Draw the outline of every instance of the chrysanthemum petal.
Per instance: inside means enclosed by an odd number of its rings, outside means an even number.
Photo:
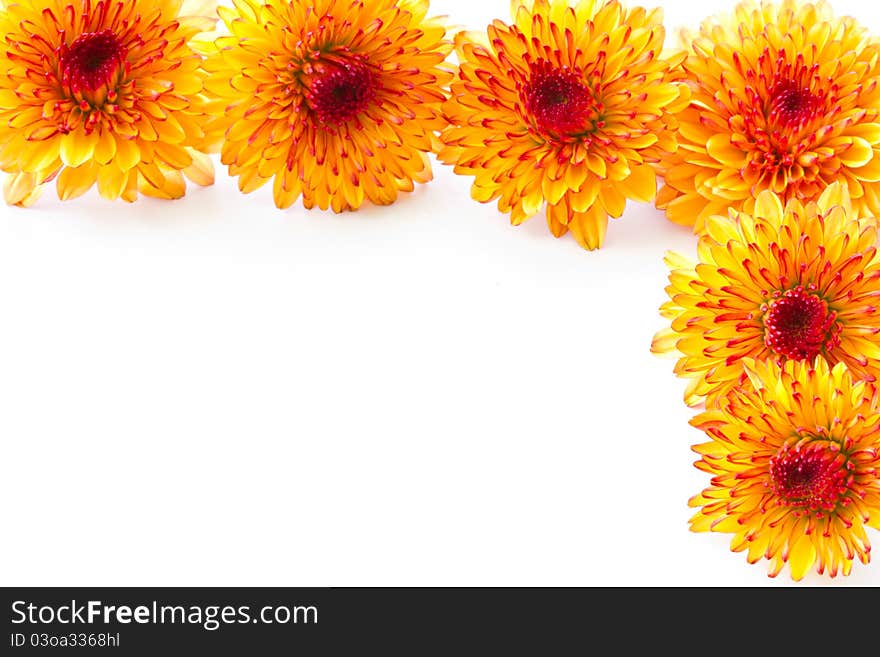
[[[706,143],[706,150],[709,155],[720,163],[732,169],[737,170],[745,166],[747,159],[746,154],[741,150],[731,144],[729,137],[725,134],[714,134]]]
[[[623,213],[626,206],[626,197],[621,189],[616,186],[605,184],[600,190],[599,199],[607,214],[612,217],[620,217]]]
[[[110,129],[101,130],[94,148],[93,157],[98,164],[107,165],[113,160],[116,155],[116,139]]]
[[[597,204],[595,204],[585,212],[572,215],[567,226],[578,243],[586,250],[593,250],[601,248],[604,243],[608,222],[608,213]]]
[[[843,209],[846,216],[850,216],[852,213],[851,201],[846,186],[839,183],[833,183],[824,190],[817,200],[817,207],[820,213],[825,214],[831,212],[835,207],[839,207]]]
[[[208,186],[214,184],[214,169],[212,161],[208,156],[190,149],[189,153],[193,162],[188,166],[182,169],[185,176],[193,182],[201,186]]]
[[[570,210],[566,201],[556,205],[547,207],[547,214],[548,226],[553,236],[559,238],[566,234],[569,230],[568,225],[571,220]]]
[[[880,182],[880,150],[874,148],[874,155],[865,165],[853,169],[853,174],[860,180],[871,183]]]
[[[10,205],[18,205],[26,207],[34,202],[39,195],[39,188],[36,175],[31,173],[19,172],[19,173],[7,175],[4,181],[4,185],[3,189],[5,202]]]
[[[64,167],[56,179],[56,184],[58,195],[61,200],[70,200],[78,197],[84,194],[95,184],[97,177],[98,167],[90,162],[88,162],[75,168],[71,167]]]
[[[133,140],[116,137],[115,142],[115,149],[116,153],[113,162],[116,166],[122,170],[127,171],[137,166],[141,159],[141,153],[138,144]]]
[[[853,168],[863,167],[870,162],[874,154],[871,144],[865,139],[858,137],[850,137],[847,144],[839,145],[838,157],[844,165]]]
[[[784,210],[782,202],[779,196],[768,190],[763,190],[755,199],[754,217],[767,220],[773,225],[777,226],[781,225]]]
[[[116,167],[112,166],[103,166],[98,169],[97,182],[99,193],[105,198],[112,200],[119,198],[126,186],[129,171],[124,172]]]
[[[143,177],[138,180],[138,190],[145,195],[166,200],[173,200],[181,198],[185,193],[186,186],[182,175],[178,170],[164,171],[163,182],[161,186],[154,186],[150,181]]]
[[[87,135],[83,130],[75,130],[61,137],[60,156],[64,164],[69,167],[77,167],[92,159],[95,145],[97,142],[97,135],[93,133]]]
[[[666,355],[673,354],[676,350],[678,341],[681,337],[679,333],[670,328],[666,328],[656,333],[653,339],[651,347],[651,352],[658,355]]]
[[[644,202],[650,202],[655,198],[657,190],[656,177],[655,170],[648,165],[636,165],[631,167],[631,171],[630,176],[619,184],[625,196],[631,199]]]
[[[601,188],[601,181],[591,178],[587,178],[582,188],[575,192],[570,193],[567,198],[571,209],[573,213],[585,213],[595,204],[599,195]]]

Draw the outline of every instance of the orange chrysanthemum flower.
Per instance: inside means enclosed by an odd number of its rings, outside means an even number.
[[[695,405],[706,399],[709,406],[745,381],[742,359],[811,361],[819,355],[833,364],[842,361],[857,375],[873,381],[880,373],[880,257],[877,253],[878,228],[875,219],[858,219],[850,205],[845,186],[838,183],[827,188],[816,202],[805,204],[793,199],[784,207],[779,197],[770,191],[761,192],[754,204],[754,216],[731,211],[730,217],[710,217],[698,245],[699,263],[695,265],[674,252],[666,257],[672,271],[667,292],[671,300],[662,306],[662,315],[671,320],[671,326],[657,333],[652,351],[677,355],[676,374],[690,379],[685,396],[686,404]]]
[[[679,151],[663,159],[661,172],[666,181],[656,200],[670,220],[702,231],[708,216],[725,213],[729,207],[751,212],[756,194],[768,188],[786,199],[814,200],[828,184],[840,180],[847,184],[855,207],[862,213],[880,216],[880,85],[880,40],[872,37],[851,18],[835,18],[828,4],[787,0],[779,4],[740,3],[731,17],[705,20],[698,34],[683,34],[688,53],[683,65],[692,93],[691,105],[680,114]]]
[[[661,10],[625,9],[617,1],[581,0],[571,6],[567,0],[512,0],[513,25],[497,21],[488,27],[488,38],[465,32],[455,39],[461,67],[445,110],[451,124],[440,136],[446,144],[439,157],[461,174],[476,176],[471,195],[480,202],[498,201],[498,208],[519,225],[545,208],[550,231],[558,238],[570,231],[584,248],[597,249],[603,244],[609,216],[620,217],[628,199],[651,201],[657,193],[654,165],[662,154],[676,149],[675,122],[671,114],[686,105],[687,89],[676,82],[679,74],[669,69],[674,63],[659,56],[665,39]]]
[[[712,531],[734,534],[731,544],[733,552],[747,551],[750,564],[765,558],[771,562],[770,575],[775,577],[788,562],[792,578],[799,581],[815,563],[819,574],[849,574],[854,561],[870,562],[870,544],[864,527],[880,528],[880,397],[874,383],[855,380],[842,362],[832,369],[820,358],[815,365],[790,361],[780,368],[777,364],[749,362],[746,367],[753,387],[732,393],[720,408],[708,411],[695,418],[691,424],[709,434],[711,441],[693,447],[702,458],[694,465],[713,476],[709,487],[690,500],[690,506],[700,508],[690,521],[693,532]]]
[[[202,127],[207,117],[200,56],[189,47],[196,34],[213,29],[216,20],[207,17],[206,2],[183,6],[182,0],[0,0],[0,58],[7,64],[0,76],[0,169],[10,173],[4,188],[6,202],[26,206],[37,198],[42,184],[55,180],[60,199],[67,200],[83,194],[96,183],[102,197],[135,201],[139,192],[161,198],[179,198],[186,192],[182,174],[202,186],[213,183],[212,161],[200,151],[208,147]]]
[[[274,178],[274,201],[279,208],[288,208],[302,195],[304,207],[338,211],[358,209],[365,200],[384,206],[395,201],[400,191],[412,191],[415,182],[424,183],[433,177],[427,154],[438,148],[437,132],[443,125],[440,108],[453,73],[444,63],[452,48],[441,20],[427,17],[429,0],[315,0],[311,2],[284,0],[234,0],[235,9],[220,7],[220,14],[232,35],[219,37],[206,65],[213,75],[207,87],[220,99],[218,127],[226,134],[221,156],[244,193],[252,192]]]

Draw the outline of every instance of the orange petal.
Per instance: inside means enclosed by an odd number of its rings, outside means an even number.
[[[67,167],[63,168],[56,180],[56,189],[61,200],[69,200],[85,194],[94,184],[97,176],[97,167],[90,162],[75,168]]]
[[[861,167],[869,163],[873,157],[874,153],[870,143],[865,139],[858,137],[853,137],[850,144],[837,154],[843,164],[850,167]]]
[[[707,205],[707,200],[696,194],[687,194],[670,201],[666,208],[666,215],[673,222],[681,225],[693,227],[697,221],[698,216]]]
[[[95,146],[98,140],[98,136],[94,132],[88,135],[81,129],[76,129],[67,134],[62,137],[60,145],[60,156],[63,163],[68,167],[76,168],[88,161],[92,158]]]
[[[710,156],[717,161],[731,168],[740,169],[746,165],[747,161],[747,155],[743,151],[732,145],[727,134],[716,134],[709,139],[706,144],[707,151]]]
[[[215,179],[213,163],[209,156],[190,149],[188,149],[192,159],[192,164],[184,168],[183,172],[186,177],[193,182],[201,186],[208,186],[213,184]]]
[[[36,174],[25,172],[20,172],[15,174],[9,174],[5,179],[3,188],[5,202],[10,205],[17,205],[23,207],[28,207],[39,197],[41,187],[37,183],[37,178]]]
[[[118,199],[125,189],[129,172],[124,172],[114,165],[112,164],[99,167],[97,177],[98,191],[102,197],[112,200]]]
[[[573,214],[568,226],[576,240],[582,247],[588,250],[595,250],[601,248],[604,243],[608,221],[608,213],[598,204],[594,204],[587,212]]]
[[[657,191],[656,173],[650,165],[632,165],[630,176],[619,184],[625,196],[631,199],[644,202],[650,202],[655,198]]]

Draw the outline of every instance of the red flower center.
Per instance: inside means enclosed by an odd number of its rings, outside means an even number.
[[[600,105],[596,101],[592,91],[584,82],[583,77],[568,69],[558,69],[543,61],[532,66],[531,80],[521,89],[526,112],[533,118],[538,130],[552,136],[577,136],[593,131],[599,118]]]
[[[321,124],[339,126],[354,118],[365,110],[376,94],[376,82],[373,74],[365,63],[357,59],[336,58],[324,60],[314,65],[312,71],[302,79],[306,87],[305,96],[308,104]]]
[[[843,498],[853,480],[852,466],[841,451],[838,443],[825,440],[806,439],[783,446],[778,453],[771,458],[769,467],[773,492],[784,505],[812,510],[833,510]]]
[[[792,80],[782,80],[775,83],[770,91],[768,119],[790,129],[796,129],[813,120],[822,109],[823,99],[813,94],[810,90],[802,88],[798,83]]]
[[[839,335],[841,327],[836,324],[837,313],[829,310],[826,302],[816,295],[807,293],[803,287],[799,286],[785,292],[781,297],[771,303],[764,318],[765,344],[777,354],[788,359],[798,360],[811,359],[823,351],[832,349],[840,343]]]
[[[62,83],[74,93],[85,90],[94,91],[102,86],[111,84],[115,75],[125,67],[126,48],[109,28],[101,31],[81,34],[68,46],[61,46],[58,59]]]
[[[744,134],[735,136],[738,147],[755,154],[749,161],[749,167],[763,174],[774,175],[782,169],[789,184],[799,187],[805,179],[801,177],[789,178],[790,168],[796,166],[799,156],[815,146],[816,133],[823,127],[839,121],[842,106],[837,95],[847,88],[838,85],[826,75],[821,75],[819,63],[810,63],[803,53],[792,54],[784,48],[774,49],[766,47],[753,62],[741,52],[734,53],[734,66],[745,81],[742,89],[743,101],[738,103],[738,111],[742,117]]]

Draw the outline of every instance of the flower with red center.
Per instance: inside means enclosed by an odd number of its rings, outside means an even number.
[[[706,20],[697,34],[683,34],[686,56],[683,67],[692,95],[690,104],[680,115],[679,150],[663,157],[660,170],[665,182],[655,201],[671,221],[703,231],[706,220],[731,208],[751,212],[758,192],[769,189],[785,199],[815,200],[827,185],[838,180],[847,185],[854,206],[860,213],[880,216],[880,42],[850,17],[836,18],[826,2],[757,3],[747,0],[737,5],[732,16]]]
[[[674,113],[687,103],[687,89],[676,81],[681,75],[671,68],[677,63],[660,56],[665,37],[660,10],[624,9],[618,1],[579,0],[572,5],[566,0],[513,0],[513,25],[497,21],[488,27],[486,36],[461,32],[455,41],[461,66],[449,100],[444,106],[450,125],[440,134],[445,146],[438,156],[459,174],[475,176],[471,196],[482,203],[497,200],[500,211],[510,214],[512,224],[519,225],[545,208],[549,228],[557,238],[570,231],[581,246],[593,250],[603,245],[609,216],[620,217],[628,199],[651,201],[657,192],[654,167],[662,155],[676,150]]]
[[[671,252],[666,258],[671,271],[667,292],[670,299],[661,310],[671,324],[656,335],[652,351],[677,357],[675,373],[690,380],[684,398],[690,406],[706,401],[711,405],[745,382],[742,359],[811,361],[818,357],[831,363],[844,362],[857,375],[873,381],[880,373],[880,257],[877,253],[877,221],[858,218],[849,201],[845,185],[837,183],[827,188],[815,203],[790,200],[784,207],[781,198],[768,190],[759,194],[752,214],[731,211],[730,217],[714,217],[707,220],[705,233],[698,242],[698,264]]]
[[[436,132],[444,125],[440,110],[452,72],[444,63],[452,48],[441,20],[427,17],[429,0],[317,0],[308,3],[285,0],[234,0],[234,8],[220,7],[220,16],[231,34],[218,37],[209,52],[206,68],[212,73],[207,86],[218,99],[211,131],[218,130],[225,136],[220,157],[232,176],[238,176],[241,192],[250,193],[272,180],[276,206],[287,209],[301,197],[304,206],[339,212],[357,209],[366,201],[385,206],[432,177],[428,155],[439,147]]]
[[[212,3],[169,0],[0,0],[0,58],[9,64],[0,75],[0,169],[9,173],[3,190],[7,203],[25,206],[35,201],[43,184],[55,181],[59,196],[65,200],[79,196],[96,184],[102,197],[134,201],[139,193],[162,198],[180,198],[185,192],[184,175],[201,186],[213,183],[213,166],[205,153],[211,146],[203,128],[208,117],[201,56],[190,47],[194,36],[213,29],[216,20],[207,16]]]
[[[761,363],[748,360],[745,369],[753,385],[730,393],[717,408],[701,413],[691,423],[708,434],[710,440],[693,448],[701,457],[695,466],[713,477],[708,487],[689,501],[698,510],[690,521],[693,532],[713,531],[733,534],[731,549],[736,552],[747,551],[750,564],[765,558],[770,561],[770,576],[776,576],[788,562],[792,578],[799,580],[815,565],[818,573],[849,575],[854,561],[870,562],[870,544],[865,527],[880,528],[880,395],[874,382],[857,381],[842,362],[831,368],[822,358],[814,364],[789,360],[782,367],[771,361]]]

